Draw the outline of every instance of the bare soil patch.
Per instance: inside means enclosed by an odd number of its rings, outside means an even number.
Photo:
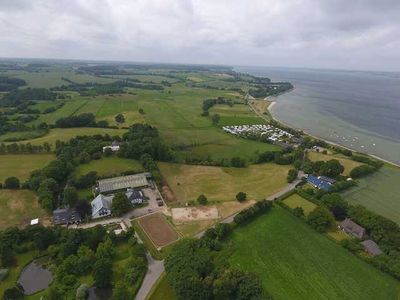
[[[172,227],[165,219],[163,215],[159,213],[155,213],[139,219],[138,222],[143,229],[157,248],[165,246],[177,240],[179,237],[176,231]]]
[[[164,198],[167,202],[173,202],[177,201],[177,200],[174,194],[168,185],[163,185],[162,188],[162,194]]]
[[[217,207],[213,206],[211,207],[194,207],[172,208],[171,210],[172,212],[172,216],[174,223],[190,222],[192,221],[209,220],[218,219],[219,215]]]

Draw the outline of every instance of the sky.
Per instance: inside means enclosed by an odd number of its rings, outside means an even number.
[[[323,68],[365,70],[400,71],[400,0],[394,0],[238,0],[34,0],[0,0],[0,57],[76,59],[179,63]]]

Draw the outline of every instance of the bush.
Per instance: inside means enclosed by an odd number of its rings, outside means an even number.
[[[201,205],[205,205],[209,202],[208,201],[207,197],[203,194],[202,194],[197,198],[197,202]]]
[[[295,207],[292,211],[293,215],[295,215],[297,217],[304,217],[305,215],[304,216],[304,211],[302,207]]]
[[[236,196],[237,201],[242,202],[244,202],[247,198],[247,194],[243,192],[239,192]]]
[[[359,178],[367,175],[372,173],[376,171],[376,168],[372,167],[374,166],[366,165],[361,165],[352,169],[350,173],[350,177],[355,178]]]
[[[263,200],[263,201],[258,202],[251,207],[240,212],[234,217],[234,222],[237,224],[242,224],[246,223],[252,219],[253,219],[259,215],[267,212],[271,209],[272,205],[272,202],[267,200]]]
[[[335,221],[332,215],[326,208],[322,207],[317,207],[307,216],[307,221],[313,228],[322,233],[327,231],[335,222]]]
[[[298,172],[296,169],[290,169],[288,172],[287,178],[287,182],[290,183],[291,183],[297,178]]]
[[[5,180],[4,187],[7,189],[18,189],[20,186],[20,182],[18,178],[14,177],[10,177]]]

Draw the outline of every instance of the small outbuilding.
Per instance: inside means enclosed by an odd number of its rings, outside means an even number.
[[[375,256],[382,254],[382,252],[378,245],[372,240],[366,240],[362,242],[361,241],[362,247],[363,245],[365,251],[369,253],[370,255]]]
[[[365,238],[366,234],[366,232],[365,228],[364,228],[351,220],[352,219],[346,218],[345,220],[340,223],[339,228],[343,230],[345,232],[352,235],[357,238],[361,239]]]

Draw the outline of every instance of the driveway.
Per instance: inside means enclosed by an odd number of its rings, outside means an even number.
[[[143,281],[141,286],[135,298],[137,300],[145,300],[153,286],[154,286],[156,282],[164,271],[165,270],[164,265],[164,261],[158,261],[153,259],[151,255],[147,252],[146,256],[148,263],[148,270]]]

